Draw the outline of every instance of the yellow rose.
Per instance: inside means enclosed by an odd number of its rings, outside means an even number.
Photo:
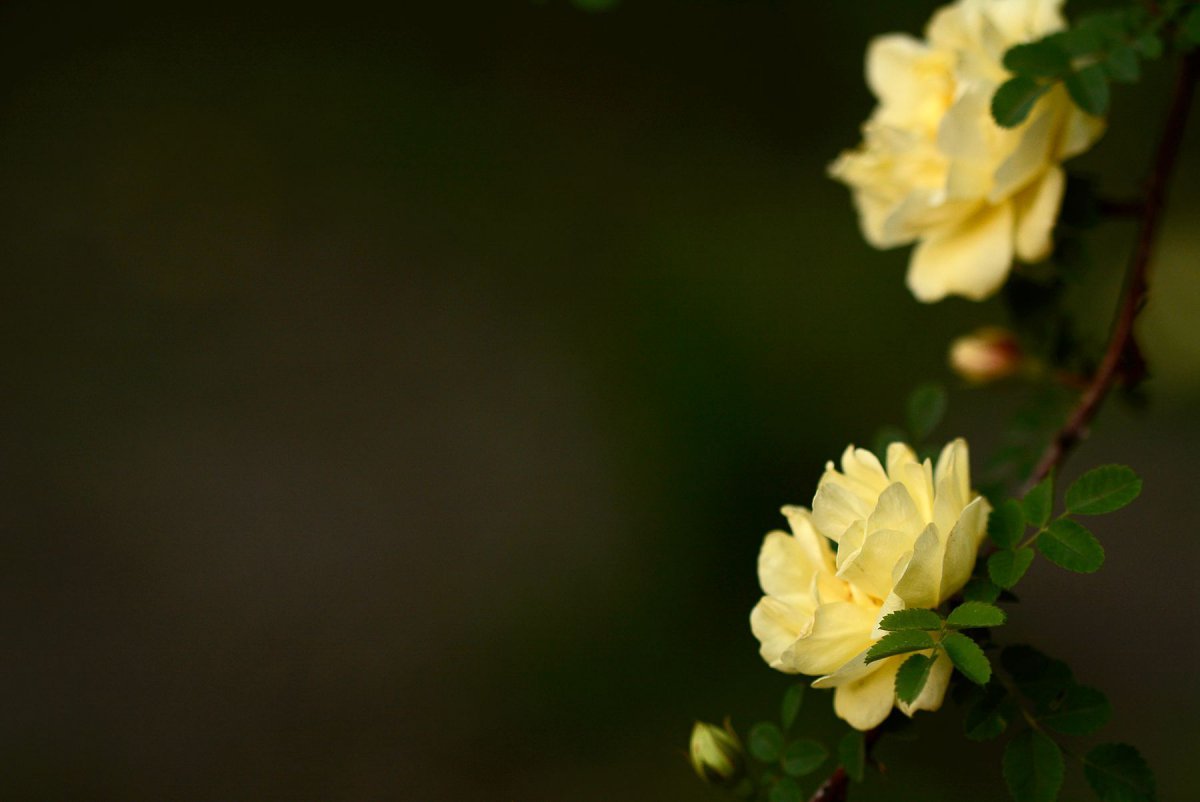
[[[1052,249],[1051,234],[1063,197],[1065,178],[1059,163],[1088,149],[1103,131],[1103,122],[1078,110],[1060,84],[1040,99],[1025,122],[1013,129],[999,128],[990,115],[990,101],[997,87],[1009,77],[1001,62],[1007,48],[1062,29],[1061,0],[961,0],[937,11],[927,27],[925,41],[901,34],[881,36],[869,45],[866,62],[867,82],[879,102],[863,129],[864,140],[857,150],[844,153],[830,168],[831,175],[851,187],[865,238],[876,248],[889,248],[915,242],[906,282],[919,301],[934,302],[954,293],[978,301],[994,293],[1005,281],[1014,257],[1030,263],[1045,259]]]
[[[751,614],[751,628],[761,645],[760,653],[769,665],[784,672],[819,675],[813,687],[835,687],[834,710],[853,727],[864,730],[878,726],[893,709],[895,675],[907,654],[865,664],[866,652],[884,633],[877,627],[883,616],[903,608],[934,608],[959,591],[970,577],[990,510],[986,500],[970,489],[968,445],[960,438],[945,446],[935,466],[928,459],[921,463],[907,445],[893,442],[886,455],[886,469],[869,450],[846,448],[839,472],[830,461],[818,486],[812,509],[784,507],[793,534],[776,531],[766,535],[757,566],[764,595]],[[953,666],[943,652],[934,665],[923,691],[912,705],[895,702],[906,714],[940,708]],[[829,542],[837,543],[836,555]]]

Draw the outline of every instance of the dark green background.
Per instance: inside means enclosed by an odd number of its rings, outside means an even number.
[[[787,679],[762,665],[746,617],[757,596],[755,553],[782,503],[808,503],[824,461],[898,417],[915,383],[945,375],[946,342],[971,327],[1004,319],[999,303],[918,305],[903,287],[905,252],[875,253],[860,239],[846,192],[823,173],[871,109],[860,62],[871,35],[920,28],[933,2],[635,2],[595,15],[552,1],[464,3],[202,6],[6,3],[0,11],[0,298],[3,636],[0,797],[17,800],[700,800],[713,798],[681,757],[692,719],[771,717]],[[1110,734],[1136,742],[1157,769],[1164,800],[1196,795],[1198,625],[1195,446],[1199,437],[1200,124],[1189,133],[1142,336],[1155,372],[1145,413],[1112,406],[1068,473],[1116,458],[1136,466],[1148,483],[1139,504],[1096,524],[1110,561],[1094,578],[1036,566],[1005,638],[1030,638],[1109,691],[1117,712]],[[880,746],[887,768],[856,800],[1002,799],[997,746],[969,744],[956,734],[961,710],[919,717],[920,741]],[[1116,196],[1135,189],[1160,115],[1167,73],[1159,66],[1139,89],[1117,91],[1112,131],[1079,165]],[[954,390],[944,436],[970,436],[979,465],[1021,393]],[[1094,280],[1073,296],[1099,343],[1133,230],[1117,223],[1097,236]],[[836,736],[826,694],[810,692],[802,727]]]

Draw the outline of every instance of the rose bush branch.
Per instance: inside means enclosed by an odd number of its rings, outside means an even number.
[[[1200,51],[1193,51],[1183,57],[1177,72],[1163,132],[1160,139],[1145,192],[1136,244],[1132,257],[1126,286],[1105,353],[1090,383],[1063,426],[1054,436],[1023,488],[1027,492],[1064,461],[1071,449],[1086,435],[1088,427],[1121,374],[1123,366],[1135,345],[1134,322],[1148,299],[1149,276],[1155,246],[1165,207],[1170,180],[1177,162],[1200,68]]]

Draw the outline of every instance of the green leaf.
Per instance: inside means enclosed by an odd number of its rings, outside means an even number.
[[[1088,529],[1070,519],[1061,519],[1053,522],[1045,532],[1038,536],[1036,543],[1038,550],[1053,563],[1065,569],[1080,573],[1093,573],[1101,567],[1105,558],[1104,549]]]
[[[1002,503],[991,512],[988,518],[987,527],[988,534],[994,544],[1001,549],[1010,549],[1017,545],[1025,531],[1025,517],[1020,503],[1012,498]]]
[[[996,682],[987,685],[977,699],[967,710],[964,720],[964,732],[969,739],[979,741],[986,740],[997,737],[1003,733],[1015,712],[1015,707],[1011,698],[1003,686]]]
[[[1040,529],[1046,525],[1052,513],[1053,499],[1054,475],[1051,473],[1026,494],[1022,502],[1026,520],[1030,525]]]
[[[1134,47],[1145,59],[1154,60],[1160,58],[1163,52],[1163,44],[1161,38],[1153,33],[1146,33],[1139,37],[1134,43]]]
[[[1110,51],[1104,65],[1109,75],[1113,80],[1125,83],[1134,83],[1140,79],[1140,66],[1137,54],[1132,46],[1122,45]]]
[[[1070,58],[1063,48],[1061,36],[1052,36],[1044,39],[1014,46],[1005,53],[1003,60],[1004,67],[1014,74],[1039,78],[1056,78],[1067,72],[1071,68]]]
[[[1013,128],[1025,121],[1038,99],[1047,92],[1050,87],[1025,76],[1019,75],[1008,80],[999,87],[993,96],[991,104],[992,115],[997,124],[1006,128]]]
[[[920,695],[929,677],[935,658],[919,654],[914,654],[905,660],[897,672],[895,680],[895,692],[898,699],[908,704],[913,703]]]
[[[1034,553],[1032,549],[1026,547],[1013,551],[1007,550],[998,552],[991,555],[988,560],[988,571],[990,579],[997,585],[1005,589],[1012,588],[1023,576],[1028,569],[1034,558]]]
[[[947,618],[947,625],[954,629],[983,628],[1003,625],[1006,620],[1006,615],[1003,610],[991,604],[974,601],[967,601],[953,610]]]
[[[790,730],[800,709],[803,700],[806,684],[794,684],[785,693],[781,705],[781,723],[784,731]]]
[[[1089,783],[1102,802],[1152,802],[1156,797],[1155,779],[1148,765],[1135,748],[1125,744],[1115,743],[1096,746],[1084,757],[1084,772]]]
[[[756,759],[765,763],[773,763],[779,759],[783,748],[783,735],[778,726],[771,722],[760,722],[749,731],[747,741],[749,752]]]
[[[865,740],[863,732],[852,730],[841,739],[838,746],[838,756],[840,764],[844,767],[848,776],[856,782],[861,782],[865,774]]]
[[[866,663],[871,663],[884,658],[904,653],[932,648],[936,643],[927,632],[916,630],[907,630],[890,633],[871,646],[866,655]]]
[[[985,577],[974,577],[967,584],[962,591],[964,599],[971,601],[978,601],[988,603],[994,603],[999,597],[1002,589],[989,579]]]
[[[880,628],[889,631],[925,630],[940,630],[942,626],[942,619],[934,610],[917,608],[894,611],[883,618],[879,624]]]
[[[945,413],[947,405],[947,393],[941,385],[931,383],[919,386],[909,398],[907,408],[907,424],[915,442],[921,441],[928,437],[940,422]]]
[[[1003,760],[1003,773],[1013,799],[1017,802],[1053,802],[1057,797],[1064,776],[1064,762],[1061,750],[1055,742],[1047,736],[1034,730],[1025,730],[1013,738],[1006,748]]]
[[[1196,6],[1191,9],[1184,19],[1180,27],[1180,32],[1186,44],[1195,45],[1200,43],[1200,6]]]
[[[790,776],[797,777],[809,774],[817,770],[825,761],[829,755],[828,749],[820,742],[809,739],[800,739],[789,744],[783,753],[782,764],[785,772]]]
[[[990,680],[992,671],[990,663],[983,651],[976,642],[964,634],[958,632],[954,632],[947,635],[942,641],[942,645],[955,667],[969,679],[979,685],[985,685]]]
[[[1108,110],[1110,93],[1107,76],[1103,67],[1098,62],[1084,67],[1078,71],[1070,74],[1063,80],[1072,99],[1080,109],[1094,116],[1104,116]]]
[[[1091,734],[1106,724],[1111,717],[1112,709],[1107,697],[1099,690],[1085,686],[1075,685],[1070,687],[1061,701],[1047,712],[1039,716],[1040,722],[1045,726],[1064,734],[1081,736]]]
[[[772,786],[768,796],[769,802],[802,802],[804,796],[800,787],[796,781],[790,777],[782,777]]]
[[[1001,664],[1021,693],[1040,706],[1045,706],[1061,697],[1073,683],[1072,671],[1064,662],[1049,657],[1030,646],[1018,644],[1005,648],[1000,657]]]
[[[1106,465],[1094,469],[1084,474],[1069,487],[1065,496],[1066,510],[1072,514],[1093,515],[1108,513],[1122,508],[1137,498],[1142,489],[1142,481],[1132,469],[1123,465]]]

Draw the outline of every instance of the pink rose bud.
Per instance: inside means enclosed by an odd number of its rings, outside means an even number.
[[[995,327],[985,327],[952,341],[949,354],[950,365],[955,372],[966,380],[977,383],[984,383],[1011,376],[1019,370],[1024,360],[1023,352],[1014,334],[1006,329]]]

